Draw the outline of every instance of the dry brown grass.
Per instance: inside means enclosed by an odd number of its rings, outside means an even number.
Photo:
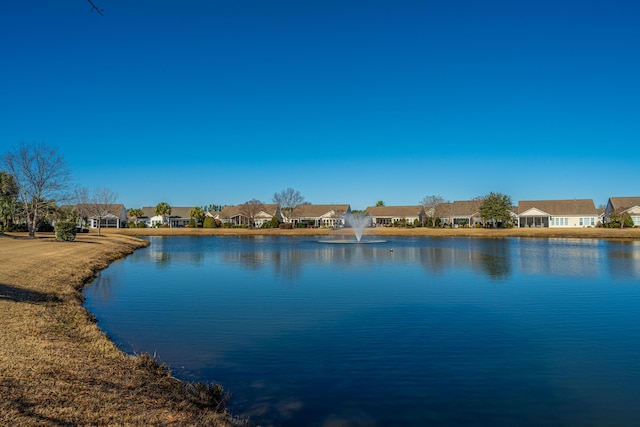
[[[611,229],[605,228],[525,228],[499,229],[467,228],[452,229],[448,228],[407,228],[380,227],[365,229],[365,236],[422,236],[445,237],[482,237],[486,238],[503,237],[561,238],[616,239],[640,239],[640,228]],[[103,230],[103,233],[133,236],[179,236],[269,235],[314,236],[353,235],[350,229],[333,230],[319,228],[283,230],[279,229],[250,229],[228,228],[206,229],[184,228],[147,228],[143,229],[135,229]]]
[[[81,235],[72,243],[56,242],[52,236],[41,235],[35,240],[16,235],[0,235],[0,370],[0,425],[23,426],[69,425],[78,426],[116,426],[230,425],[229,417],[215,413],[189,394],[187,386],[173,378],[165,371],[145,368],[139,358],[125,355],[101,332],[83,306],[79,291],[84,284],[111,262],[146,244],[133,237],[111,235],[107,236]]]

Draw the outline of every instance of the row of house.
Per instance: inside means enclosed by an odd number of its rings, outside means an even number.
[[[604,210],[596,208],[592,199],[520,201],[511,210],[512,222],[518,227],[557,228],[595,227],[599,223],[607,223],[612,213],[625,214],[630,216],[636,226],[640,226],[640,197],[610,197]],[[350,204],[305,204],[297,207],[289,219],[277,204],[263,204],[257,209],[248,209],[246,205],[226,206],[219,212],[209,212],[205,214],[225,224],[242,225],[252,222],[255,227],[260,227],[276,218],[280,222],[322,228],[338,228],[346,225],[346,218],[351,212]],[[372,226],[389,226],[401,223],[424,223],[428,217],[437,217],[443,225],[454,227],[484,225],[485,219],[480,216],[481,200],[444,202],[427,213],[422,205],[402,206],[372,206],[365,208]],[[142,207],[143,215],[130,219],[123,204],[110,206],[108,215],[103,215],[101,226],[119,228],[128,226],[129,222],[143,222],[147,227],[166,226],[174,228],[185,227],[191,223],[191,207],[172,207],[171,214],[163,216],[156,215],[154,207]],[[88,227],[97,228],[97,218],[88,218]]]

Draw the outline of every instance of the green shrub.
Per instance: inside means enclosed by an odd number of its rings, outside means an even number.
[[[63,241],[74,241],[76,237],[77,229],[75,222],[65,221],[57,222],[55,228],[56,240]]]
[[[219,227],[215,219],[209,216],[208,216],[204,218],[203,224],[203,228],[217,228]]]

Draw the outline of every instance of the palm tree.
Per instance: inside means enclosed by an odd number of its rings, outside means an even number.
[[[156,207],[155,210],[155,214],[158,215],[162,216],[162,225],[165,225],[165,220],[166,222],[165,216],[170,215],[171,213],[171,207],[168,203],[164,202],[160,202]]]
[[[138,222],[138,218],[144,215],[144,212],[141,210],[143,209],[135,208],[131,208],[130,210],[129,208],[128,215],[129,217],[134,219],[134,223],[137,227]]]
[[[200,224],[203,220],[206,214],[204,210],[200,207],[197,206],[190,210],[190,217],[194,219],[195,219],[195,225],[197,228],[199,223]]]

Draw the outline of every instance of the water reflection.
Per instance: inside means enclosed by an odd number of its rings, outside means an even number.
[[[272,238],[258,236],[238,238],[177,238],[158,237],[150,238],[152,243],[147,250],[146,260],[165,267],[173,263],[187,263],[196,267],[219,262],[228,265],[238,265],[252,271],[270,271],[288,281],[295,281],[308,266],[320,264],[343,268],[404,264],[418,264],[427,274],[441,274],[452,269],[478,273],[492,280],[508,280],[514,273],[514,263],[519,272],[530,275],[552,275],[581,278],[595,277],[605,269],[614,277],[640,277],[639,262],[616,262],[621,259],[636,261],[640,259],[640,242],[609,243],[597,240],[577,239],[460,239],[453,245],[449,239],[398,239],[379,244],[322,244],[315,241],[292,238]]]
[[[539,275],[547,275],[582,278],[597,277],[600,271],[603,260],[602,246],[604,242],[598,240],[582,239],[520,239],[517,255],[521,271],[526,274]]]
[[[609,260],[608,265],[609,272],[613,278],[622,279],[640,279],[640,242],[636,241],[627,242],[625,241],[621,241],[610,245],[608,248],[608,256]]]
[[[616,415],[619,425],[638,425],[640,410],[634,399],[640,392],[640,376],[637,308],[640,303],[640,286],[615,286],[636,282],[640,275],[640,244],[564,239],[397,238],[380,245],[326,245],[300,238],[184,238],[151,238],[151,246],[109,267],[85,291],[88,306],[106,332],[127,350],[157,352],[183,379],[220,382],[233,392],[232,413],[251,415],[256,422],[266,425],[432,425],[539,425],[541,411],[553,425],[607,425],[589,421]],[[490,282],[509,286],[486,286]]]
[[[420,265],[425,272],[432,274],[440,274],[450,269],[467,270],[480,273],[492,279],[504,279],[510,277],[512,270],[511,252],[509,246],[500,241],[476,241],[473,246],[453,247],[441,247],[422,244],[417,246],[396,241],[378,245],[368,244],[364,245],[354,244],[318,244],[314,242],[299,242],[299,245],[275,248],[269,245],[242,247],[228,247],[218,255],[222,262],[229,265],[240,265],[244,268],[255,271],[260,270],[272,270],[275,275],[289,281],[295,281],[308,267],[320,265],[347,269],[391,265]]]
[[[144,257],[138,257],[137,262],[150,262],[159,267],[165,268],[174,263],[202,267],[218,264],[241,267],[247,270],[272,274],[289,283],[298,280],[305,270],[321,265],[343,269],[378,267],[389,265],[419,265],[426,274],[440,275],[452,270],[476,273],[493,280],[505,280],[514,276],[514,267],[521,274],[541,276],[550,275],[561,277],[590,278],[606,272],[616,278],[640,278],[640,242],[610,242],[586,239],[459,239],[452,243],[451,239],[396,239],[380,244],[324,244],[303,239],[258,236],[237,238],[197,238],[153,237]]]

